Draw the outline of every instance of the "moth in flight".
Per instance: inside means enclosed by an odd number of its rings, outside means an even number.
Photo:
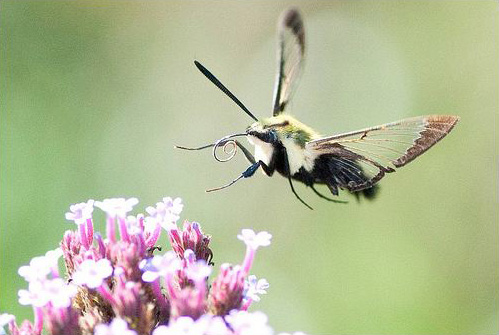
[[[443,115],[431,115],[415,117],[351,132],[331,136],[323,137],[311,128],[284,112],[291,98],[303,67],[305,40],[303,21],[297,9],[292,8],[283,12],[278,22],[277,70],[273,98],[273,117],[259,119],[252,114],[236,96],[229,91],[213,74],[197,61],[194,62],[198,69],[255,121],[244,132],[226,136],[214,143],[195,148],[177,146],[177,148],[188,150],[199,150],[213,147],[214,158],[221,162],[230,160],[239,148],[251,164],[238,178],[223,186],[208,190],[209,192],[226,188],[243,178],[250,178],[260,167],[267,176],[272,176],[275,171],[286,177],[293,193],[306,207],[313,209],[297,194],[292,181],[302,182],[320,197],[329,201],[345,203],[320,193],[314,186],[320,183],[328,187],[333,196],[338,196],[340,190],[346,190],[359,197],[373,198],[377,190],[377,182],[386,175],[407,164],[426,151],[449,133],[458,121],[459,116]],[[255,147],[254,156],[234,137],[243,136]],[[216,152],[221,148],[229,157],[222,160]]]

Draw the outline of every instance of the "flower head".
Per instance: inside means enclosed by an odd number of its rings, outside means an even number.
[[[65,216],[79,225],[75,231],[66,231],[60,247],[32,260],[19,269],[19,274],[29,281],[28,289],[19,291],[19,303],[34,306],[34,322],[25,321],[19,328],[11,316],[2,316],[0,320],[0,335],[2,326],[8,323],[13,335],[38,335],[44,333],[55,335],[79,335],[83,334],[106,335],[134,335],[139,334],[168,335],[233,335],[270,334],[265,314],[238,314],[233,311],[246,311],[252,301],[257,301],[268,287],[268,281],[247,275],[257,248],[270,244],[270,234],[263,232],[257,234],[250,230],[243,230],[239,237],[247,244],[246,255],[242,265],[222,264],[218,275],[210,284],[209,277],[212,271],[212,252],[208,245],[212,237],[203,233],[198,222],[185,221],[181,230],[176,224],[183,206],[180,198],[165,198],[154,207],[148,207],[148,215],[126,216],[138,200],[119,198],[75,204]],[[94,231],[92,213],[94,206],[106,212],[106,239]],[[161,248],[155,247],[163,226],[167,227],[173,250],[160,254]],[[69,283],[58,276],[58,261],[63,253]],[[117,238],[115,227],[117,223],[121,239]]]

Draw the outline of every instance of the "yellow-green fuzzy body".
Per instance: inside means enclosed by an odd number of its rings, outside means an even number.
[[[293,176],[302,167],[309,171],[313,169],[314,164],[317,154],[313,152],[308,152],[305,148],[306,142],[319,138],[319,134],[309,127],[289,115],[283,114],[269,118],[263,119],[254,123],[248,128],[247,132],[266,133],[271,131],[275,132],[280,143],[287,151],[289,163],[289,171]],[[267,164],[271,162],[275,152],[274,144],[263,141],[254,136],[248,136],[249,142],[255,146],[255,159]]]
[[[279,114],[281,115],[266,118],[254,123],[249,128],[252,130],[263,132],[268,129],[275,129],[280,140],[289,139],[293,140],[298,145],[303,148],[305,147],[305,143],[312,140],[321,137],[318,133],[308,126],[302,123],[293,117],[287,114]]]

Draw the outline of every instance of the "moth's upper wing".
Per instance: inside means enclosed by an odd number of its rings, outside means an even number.
[[[303,21],[300,14],[297,9],[292,8],[283,12],[278,22],[278,36],[277,59],[278,63],[273,98],[273,115],[275,116],[283,112],[291,97],[302,69],[303,64],[305,41]]]
[[[357,191],[370,187],[384,176],[385,172],[393,172],[397,168],[405,165],[423,153],[448,134],[459,120],[458,116],[436,115],[416,117],[348,133],[318,139],[306,143],[306,149],[319,154],[331,154],[332,159],[336,160],[338,165],[342,167],[342,172],[348,181],[348,185],[342,185],[352,191]]]

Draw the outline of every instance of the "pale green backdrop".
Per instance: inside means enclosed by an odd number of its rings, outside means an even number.
[[[145,2],[61,1],[44,2],[2,1],[0,5],[1,124],[0,311],[14,313],[19,319],[32,318],[31,309],[17,305],[17,290],[26,286],[17,274],[17,268],[58,245],[64,230],[75,228],[63,218],[71,203],[120,196],[140,198],[139,211],[168,195],[182,197],[186,205],[183,218],[199,221],[212,236],[216,264],[241,261],[245,249],[235,236],[244,227],[272,232],[273,244],[258,253],[253,273],[270,281],[269,294],[251,308],[264,311],[276,331],[302,330],[310,334],[496,334],[499,330],[499,240],[498,205],[499,14],[497,1],[345,1]],[[195,58],[204,63],[258,116],[270,115],[275,63],[275,30],[278,14],[291,4],[299,6],[304,16],[307,42],[306,69],[289,111],[325,135],[370,126],[412,116],[437,113],[461,115],[461,121],[452,133],[432,150],[381,182],[382,190],[377,201],[357,203],[351,196],[348,206],[325,203],[303,186],[296,186],[299,193],[316,209],[312,212],[295,200],[284,177],[258,175],[219,193],[205,194],[204,189],[224,184],[245,169],[246,163],[241,155],[226,164],[216,163],[209,152],[183,152],[173,149],[173,144],[196,145],[213,141],[229,133],[243,131],[251,120],[200,74],[192,63]]]

